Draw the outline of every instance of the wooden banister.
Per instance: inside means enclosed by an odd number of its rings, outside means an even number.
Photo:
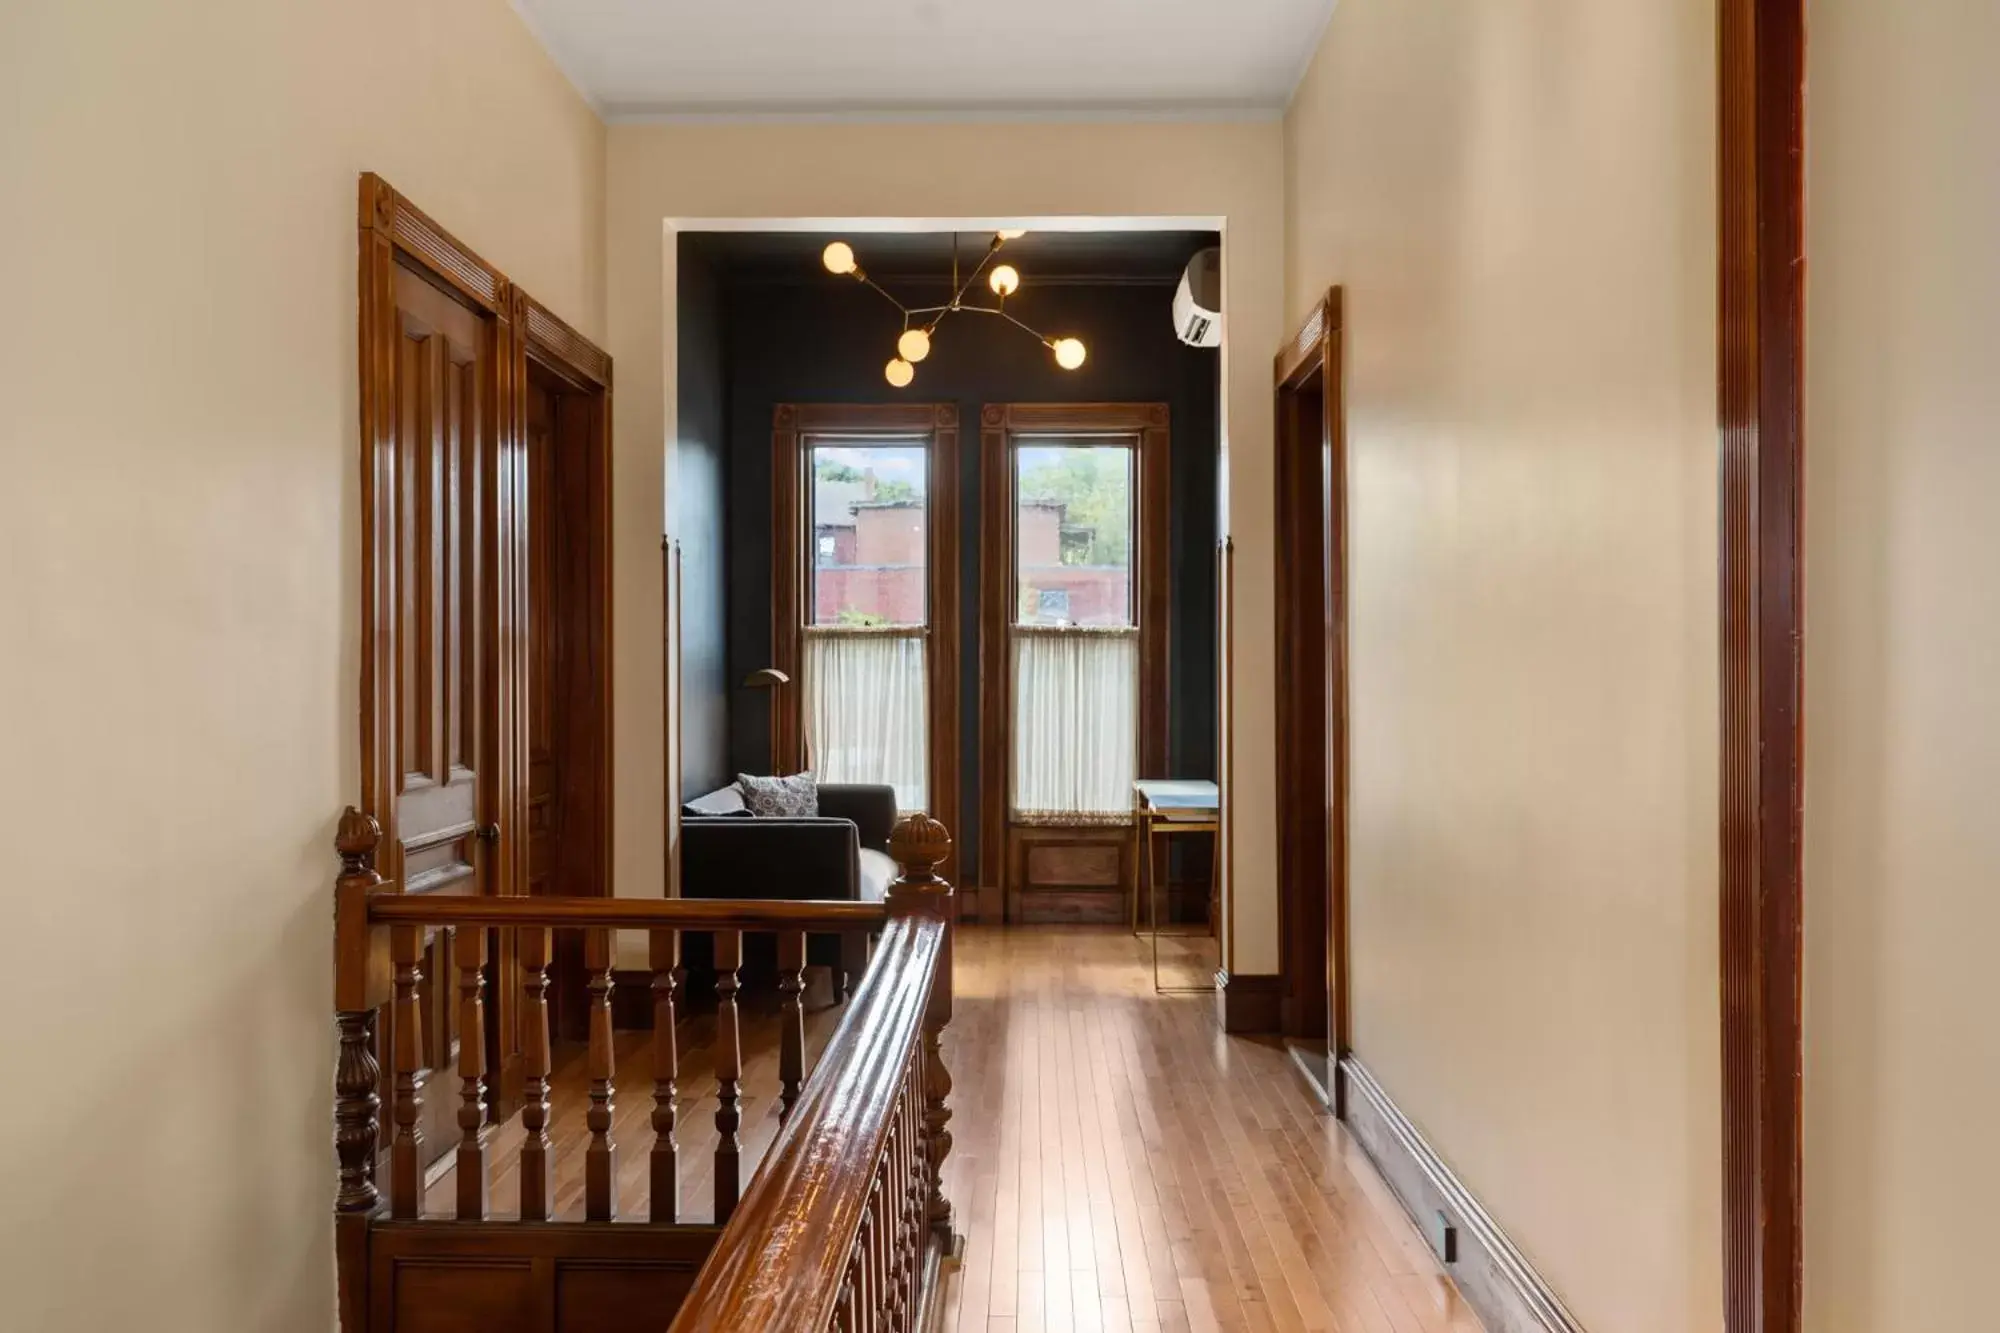
[[[672,1333],[712,1333],[753,1328],[771,1333],[817,1333],[836,1326],[845,1333],[917,1328],[929,1260],[949,1242],[950,1217],[938,1179],[948,1145],[939,1039],[951,1012],[951,888],[933,873],[949,852],[950,837],[938,822],[917,814],[899,823],[890,850],[903,869],[889,896],[890,921],[866,978],[672,1325]]]
[[[745,900],[518,897],[478,897],[404,893],[377,889],[366,897],[367,918],[371,923],[503,927],[597,928],[647,930],[671,928],[687,931],[801,931],[826,934],[864,930],[884,925],[890,915],[887,904],[842,900]]]
[[[891,840],[900,871],[886,902],[479,897],[404,893],[374,872],[377,821],[350,808],[335,838],[343,867],[335,892],[335,1144],[339,1167],[336,1230],[342,1333],[388,1333],[380,1312],[401,1308],[403,1272],[431,1273],[422,1290],[446,1324],[477,1307],[494,1264],[529,1274],[541,1302],[575,1293],[577,1317],[558,1316],[555,1333],[583,1333],[602,1302],[687,1331],[758,1328],[796,1333],[916,1333],[952,1236],[940,1172],[950,1145],[941,1034],[950,1017],[952,888],[934,873],[951,848],[944,826],[922,815],[903,819]],[[675,1029],[683,933],[714,935],[715,1225],[680,1222],[679,1061]],[[654,1027],[646,1222],[615,1224],[621,1174],[614,1134],[613,933],[645,931]],[[556,1220],[549,974],[564,931],[582,934],[581,971],[588,1012],[587,1104],[569,1108],[585,1122],[582,1222]],[[776,937],[779,1136],[746,1188],[740,1175],[744,1072],[737,1001],[746,934]],[[476,1035],[513,1022],[519,1097],[519,1225],[488,1218],[491,1096],[506,1063]],[[807,1071],[803,1005],[807,935],[840,935],[843,961],[863,978],[816,1066]],[[457,1206],[445,1214],[424,1207],[427,1131],[455,1150]],[[702,1264],[693,1293],[681,1300],[690,1267]]]

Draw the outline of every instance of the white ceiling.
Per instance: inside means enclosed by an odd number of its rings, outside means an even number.
[[[564,71],[601,110],[614,117],[690,115],[887,115],[1250,112],[1282,108],[1316,43],[1336,0],[513,0],[518,9]]]

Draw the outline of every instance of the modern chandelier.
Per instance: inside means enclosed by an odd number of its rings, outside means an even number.
[[[1081,340],[1072,336],[1049,337],[1006,311],[1006,300],[1021,287],[1021,275],[1013,265],[991,263],[1006,243],[1027,234],[1020,230],[1000,230],[994,235],[978,265],[961,280],[955,238],[953,250],[952,297],[947,304],[910,308],[868,276],[859,265],[851,245],[837,239],[826,246],[821,256],[826,269],[837,276],[849,276],[877,291],[901,312],[905,324],[897,342],[897,355],[887,363],[884,374],[889,384],[900,389],[913,383],[915,365],[930,354],[933,335],[946,316],[960,312],[999,316],[1049,347],[1058,366],[1071,371],[1084,365],[1087,350]],[[993,306],[966,303],[965,298],[983,272],[998,302]]]

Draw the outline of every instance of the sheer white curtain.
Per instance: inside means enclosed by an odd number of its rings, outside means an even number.
[[[926,810],[928,761],[925,638],[922,629],[900,627],[892,630],[806,628],[804,635],[804,714],[809,760],[821,783],[886,783],[895,787],[900,810]]]
[[[1138,678],[1138,634],[1135,628],[1013,627],[1013,804],[1015,817],[1024,821],[1120,822],[1130,817],[1136,768],[1136,725]]]

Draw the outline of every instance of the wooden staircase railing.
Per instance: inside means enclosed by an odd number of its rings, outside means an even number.
[[[595,1333],[629,1329],[916,1330],[951,1224],[938,1173],[951,1144],[939,1042],[950,1013],[950,887],[934,876],[951,843],[941,824],[918,815],[899,824],[890,848],[902,871],[886,903],[632,899],[486,898],[401,894],[372,871],[376,822],[350,808],[336,839],[344,867],[336,889],[336,1241],[342,1333]],[[713,932],[716,979],[714,1225],[679,1221],[679,1064],[675,1028],[683,931]],[[613,931],[648,934],[654,1077],[646,1221],[617,1222],[618,1171],[614,1138]],[[588,1080],[583,1222],[557,1221],[553,1210],[548,983],[553,931],[582,930],[588,1001]],[[781,1130],[740,1204],[741,1052],[737,998],[745,932],[777,937]],[[450,1217],[424,1216],[422,966],[449,930],[449,979],[461,1031],[456,1068],[455,1206]],[[507,977],[493,948],[505,941],[518,979],[523,1071],[519,1221],[488,1217],[486,999]],[[880,929],[883,940],[809,1082],[802,1003],[807,934]],[[392,1116],[384,1152],[378,1033],[389,1039]]]
[[[933,875],[951,845],[942,825],[918,815],[900,825],[892,849],[904,871],[889,894],[890,921],[879,952],[796,1109],[673,1323],[671,1333],[710,1333],[753,1329],[779,1333],[912,1333],[923,1328],[938,1262],[952,1247],[952,1212],[941,1186],[941,1168],[951,1146],[948,1074],[939,1053],[942,1033],[951,1016],[951,887]]]

